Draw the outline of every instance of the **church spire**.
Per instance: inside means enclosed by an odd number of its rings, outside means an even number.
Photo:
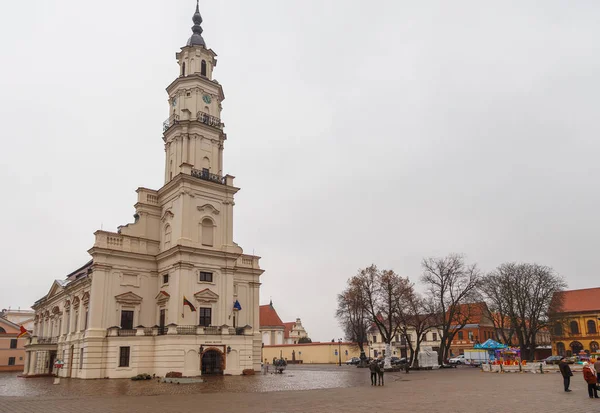
[[[194,23],[192,27],[192,31],[193,33],[187,43],[188,46],[201,46],[206,47],[205,41],[202,36],[203,28],[202,30],[201,24],[203,20],[200,13],[199,8],[199,0],[197,0],[197,4],[195,12],[192,19]]]

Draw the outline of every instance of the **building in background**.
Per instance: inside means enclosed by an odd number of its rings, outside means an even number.
[[[377,327],[373,325],[369,330],[367,336],[370,353],[365,353],[370,357],[376,358],[381,357],[385,357],[385,344],[381,335]],[[436,327],[432,327],[423,334],[420,346],[420,350],[429,349],[434,351],[438,351],[441,344],[441,334]],[[392,357],[410,358],[410,347],[405,336],[399,333],[391,341]],[[410,340],[413,350],[417,349],[416,348],[417,335],[414,328],[408,328],[407,331],[408,340]]]
[[[260,331],[262,339],[262,344],[266,346],[269,345],[296,344],[306,341],[310,341],[307,333],[303,326],[300,318],[297,318],[295,322],[283,322],[274,307],[272,301],[267,305],[263,305],[259,307],[260,319]]]
[[[552,332],[552,354],[567,356],[576,355],[583,351],[587,353],[598,353],[600,346],[600,336],[598,326],[600,318],[600,288],[585,289],[564,291],[555,294],[555,300],[561,303],[560,308],[554,315]]]
[[[25,360],[25,344],[29,341],[27,337],[18,338],[21,332],[20,325],[13,322],[3,317],[0,317],[0,371],[23,371]]]
[[[104,378],[125,378],[144,373],[162,376],[169,372],[179,372],[186,376],[210,374],[241,374],[260,369],[261,355],[261,336],[259,330],[259,300],[260,274],[259,257],[245,254],[233,239],[233,218],[234,196],[239,190],[234,184],[234,177],[223,173],[224,144],[227,138],[221,118],[224,93],[221,84],[213,78],[217,54],[207,46],[202,36],[202,18],[197,6],[193,19],[192,37],[176,54],[178,67],[173,81],[167,88],[169,109],[167,120],[163,123],[164,161],[164,186],[158,190],[139,188],[133,223],[119,227],[118,232],[96,231],[94,244],[89,251],[92,258],[88,263],[49,286],[48,293],[32,306],[35,311],[33,335],[27,349],[24,371],[26,375],[52,374],[54,362],[59,358],[64,364],[58,375],[85,379]]]
[[[491,319],[490,312],[485,302],[461,304],[456,317],[455,323],[452,328],[457,330],[451,343],[449,356],[453,357],[464,353],[465,350],[472,349],[474,345],[482,343],[489,339],[496,339],[496,329],[493,320]]]
[[[283,358],[290,363],[313,364],[335,364],[340,362],[344,363],[348,360],[354,357],[360,357],[360,349],[356,343],[342,342],[337,342],[320,342],[301,344],[291,344],[265,345],[263,349],[263,362],[266,364],[272,364],[274,358],[278,359]],[[365,344],[365,353],[368,353],[368,349]]]
[[[24,310],[18,309],[16,310],[8,308],[10,309],[3,309],[0,313],[0,318],[4,318],[10,321],[15,324],[24,326],[28,330],[33,330],[34,324],[34,320],[35,312],[32,310]]]

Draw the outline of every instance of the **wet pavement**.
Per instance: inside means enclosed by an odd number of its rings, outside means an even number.
[[[25,390],[32,397],[0,397],[0,413],[195,413],[199,412],[226,413],[241,411],[245,413],[345,413],[386,412],[446,413],[450,412],[473,413],[530,413],[537,410],[546,413],[562,413],[572,411],[584,413],[600,411],[600,400],[588,399],[587,386],[580,373],[576,373],[572,381],[573,393],[565,393],[562,388],[562,377],[558,374],[500,374],[484,373],[472,368],[412,372],[408,375],[397,373],[386,374],[386,385],[374,387],[368,384],[368,372],[349,367],[321,366],[294,366],[282,376],[224,377],[208,381],[204,387],[199,385],[160,385],[155,382],[134,382],[123,380],[98,380],[90,381],[64,380],[59,386],[52,386],[51,380],[16,379],[14,375],[0,375],[2,387],[16,389],[25,383]],[[314,390],[295,390],[295,385],[309,387]],[[335,388],[321,388],[324,386],[343,386]],[[161,394],[158,397],[142,394]]]
[[[145,396],[175,394],[221,393],[257,393],[275,391],[305,390],[356,387],[369,385],[370,381],[368,369],[359,369],[353,366],[317,365],[290,365],[283,374],[258,374],[254,376],[227,376],[203,377],[204,383],[184,384],[172,384],[160,383],[157,379],[145,381],[133,381],[128,379],[96,380],[61,379],[59,385],[53,385],[53,378],[18,378],[16,373],[0,373],[0,396],[25,397],[71,397],[75,395],[79,397],[101,396]],[[412,377],[389,372],[385,377],[389,380],[407,379]]]

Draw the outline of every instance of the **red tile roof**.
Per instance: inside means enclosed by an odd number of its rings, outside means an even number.
[[[284,324],[284,338],[290,338],[290,333],[293,328],[295,324],[295,322],[287,322],[282,324]]]
[[[562,299],[562,304],[558,312],[572,313],[594,311],[600,311],[600,288],[591,288],[589,289],[572,290],[560,292],[555,294],[555,299]]]
[[[284,324],[271,304],[267,305],[259,306],[259,313],[260,327],[283,327],[285,328]]]

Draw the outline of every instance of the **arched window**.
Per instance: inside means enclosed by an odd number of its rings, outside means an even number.
[[[202,160],[202,169],[204,173],[208,174],[210,170],[210,160],[208,157],[204,157]]]
[[[570,330],[572,335],[577,335],[580,333],[579,328],[578,322],[576,321],[572,321],[570,324]]]
[[[554,327],[554,334],[556,337],[560,337],[563,336],[563,328],[561,323],[556,323]]]
[[[6,333],[6,330],[4,328],[0,327],[0,333]]]
[[[182,68],[181,75],[184,76],[186,75],[186,64],[184,61],[182,64]]]
[[[583,346],[580,342],[576,341],[575,341],[570,344],[570,345],[572,352],[573,355],[577,355],[578,354],[583,350]]]
[[[560,356],[565,356],[566,354],[566,349],[564,343],[560,342],[556,345],[557,354]]]
[[[207,76],[207,65],[205,60],[202,60],[201,65],[201,75],[203,76]]]
[[[171,229],[170,225],[166,225],[165,228],[165,236],[164,240],[165,250],[169,248],[170,248],[171,242]]]
[[[598,342],[594,341],[593,340],[590,344],[590,351],[593,353],[597,353],[600,348],[600,346]]]
[[[202,227],[201,234],[201,241],[202,245],[209,246],[213,246],[214,242],[214,227],[213,223],[210,219],[206,218],[202,220],[201,227]]]
[[[589,320],[587,323],[588,334],[596,334],[597,332],[596,324],[593,320]]]

